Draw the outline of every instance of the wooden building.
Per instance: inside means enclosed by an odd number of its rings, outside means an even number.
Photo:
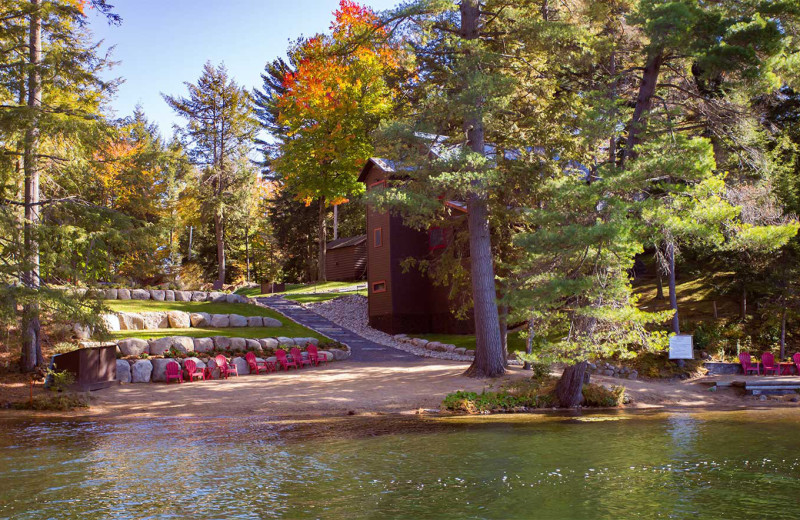
[[[366,277],[367,263],[367,234],[354,237],[342,238],[327,243],[325,267],[327,281],[339,281],[362,280]]]
[[[435,286],[427,276],[414,269],[404,272],[400,263],[410,257],[423,259],[448,246],[448,234],[440,228],[432,228],[426,232],[413,229],[405,225],[400,216],[374,210],[367,207],[367,258],[369,322],[372,327],[390,334],[409,333],[434,333],[465,334],[474,332],[473,320],[459,320],[454,317],[448,295],[448,288]],[[392,165],[384,160],[372,158],[364,165],[358,180],[365,183],[368,191],[385,188],[390,180],[397,175]],[[455,209],[465,212],[465,208],[454,205]]]

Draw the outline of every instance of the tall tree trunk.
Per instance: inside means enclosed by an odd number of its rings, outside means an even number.
[[[38,226],[40,217],[39,212],[40,177],[38,166],[38,152],[40,132],[39,127],[39,113],[42,102],[41,67],[41,0],[31,0],[29,47],[28,99],[27,103],[30,114],[30,121],[26,130],[24,147],[25,203],[24,207],[25,219],[23,231],[24,237],[25,262],[23,281],[28,288],[38,292],[40,286]],[[23,306],[21,368],[25,371],[33,371],[37,365],[42,363],[39,309],[38,302],[33,301]]]
[[[660,270],[657,269],[657,290],[656,299],[661,300],[665,299],[664,298],[663,285],[663,281],[662,276]]]
[[[471,280],[472,285],[476,343],[476,351],[474,360],[464,375],[475,377],[496,377],[505,373],[505,363],[500,331],[496,296],[494,268],[491,244],[488,204],[485,187],[478,185],[467,198]],[[476,0],[462,0],[460,7],[461,23],[460,36],[467,40],[476,40],[479,36],[480,3]],[[483,121],[480,115],[480,109],[477,105],[472,113],[466,117],[464,126],[471,149],[476,153],[485,154]]]
[[[333,240],[337,240],[338,238],[338,204],[333,206]]]
[[[786,322],[787,310],[785,306],[782,311],[781,321],[780,344],[780,358],[782,361],[785,357],[785,348],[786,326]]]
[[[246,259],[246,281],[250,284],[251,276],[251,264],[250,260],[249,237],[249,223],[245,227],[245,237]]]
[[[318,251],[317,274],[318,281],[322,282],[326,281],[326,274],[325,270],[326,258],[327,232],[325,219],[326,215],[325,197],[320,197],[319,200],[318,225]]]
[[[676,287],[676,273],[674,249],[674,243],[668,241],[667,246],[667,254],[669,266],[669,282],[670,304],[670,308],[673,309],[674,313],[672,321],[673,330],[675,334],[680,334],[679,320]]]
[[[505,366],[508,366],[508,304],[501,304],[499,311],[499,323],[504,361]]]
[[[193,235],[193,225],[190,225],[189,241],[188,242],[187,260],[191,261],[192,257]]]
[[[528,336],[526,340],[526,354],[532,354],[533,344],[535,329],[534,319],[532,315],[528,323]],[[523,370],[531,370],[532,368],[530,361],[525,361],[523,365]]]
[[[740,314],[740,318],[742,321],[746,321],[747,311],[747,290],[746,285],[742,287],[741,303]]]
[[[636,144],[640,141],[640,136],[646,126],[646,117],[652,106],[652,101],[661,67],[663,63],[663,51],[659,51],[651,55],[648,59],[643,72],[635,107],[628,129],[628,135],[623,156],[621,162],[621,167],[629,159],[633,157]]]
[[[215,213],[214,221],[217,251],[218,269],[218,278],[214,285],[215,289],[222,289],[225,283],[226,275],[226,265],[223,220],[221,209]]]
[[[566,408],[578,406],[582,400],[582,390],[587,364],[586,360],[573,365],[566,367],[556,385],[555,394],[560,406]]]

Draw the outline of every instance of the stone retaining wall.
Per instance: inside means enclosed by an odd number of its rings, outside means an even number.
[[[451,344],[445,344],[438,342],[433,342],[420,338],[416,338],[410,337],[404,334],[394,335],[393,339],[399,342],[408,344],[434,352],[446,352],[455,354],[461,356],[474,357],[475,353],[474,350],[470,350],[462,347],[457,347]]]
[[[98,295],[101,299],[110,300],[143,300],[188,302],[192,301],[199,302],[232,303],[253,303],[252,299],[242,295],[213,291],[186,291],[151,289],[89,289],[79,288],[71,290],[77,294],[84,294],[88,292]]]
[[[191,313],[177,310],[173,311],[157,311],[136,313],[126,312],[119,312],[112,314],[101,315],[109,331],[134,330],[151,330],[171,328],[208,327],[215,328],[242,327],[282,327],[282,322],[274,318],[258,316],[244,316],[236,314],[211,314],[203,312]],[[73,329],[81,339],[88,339],[89,330],[77,324]]]

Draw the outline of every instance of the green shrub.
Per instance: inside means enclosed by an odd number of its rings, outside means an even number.
[[[587,384],[583,386],[582,393],[584,399],[583,406],[594,407],[619,407],[625,402],[625,386],[613,386],[609,389],[601,385],[593,384]]]
[[[59,342],[54,345],[51,350],[53,354],[62,354],[74,351],[79,349],[79,346],[73,343],[67,342]]]
[[[55,371],[51,369],[47,369],[47,375],[50,379],[50,390],[54,392],[62,392],[68,389],[75,381],[75,377],[73,373],[66,370],[62,371]]]

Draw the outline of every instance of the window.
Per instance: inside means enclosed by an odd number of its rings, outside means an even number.
[[[386,292],[386,283],[384,279],[383,281],[379,281],[375,282],[372,283],[372,291],[373,293],[377,293]]]
[[[446,247],[446,239],[445,234],[443,229],[439,227],[433,227],[429,229],[429,250],[441,249]]]
[[[382,246],[382,228],[375,228],[373,232],[373,239],[374,247],[378,247]]]

